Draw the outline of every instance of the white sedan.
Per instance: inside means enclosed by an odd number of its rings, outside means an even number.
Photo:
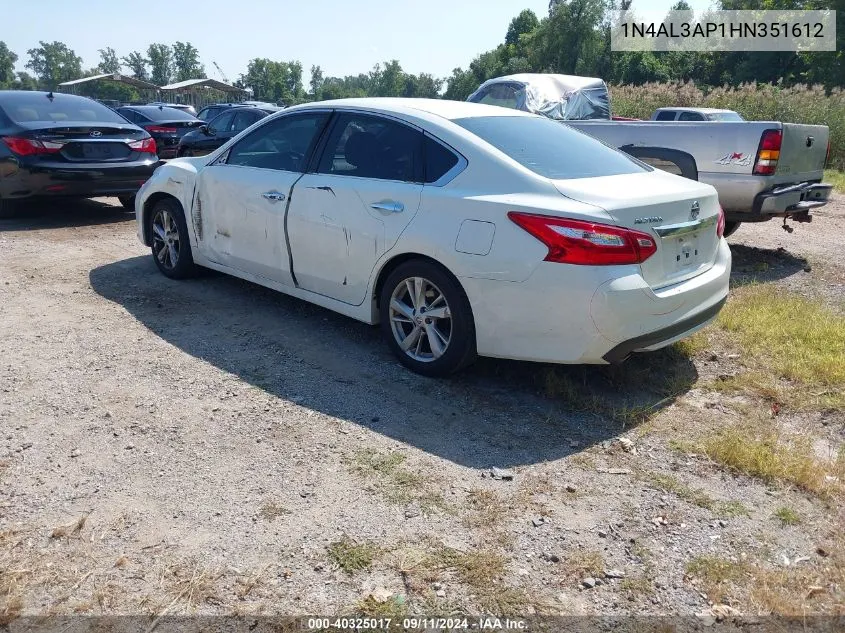
[[[172,160],[156,171],[136,196],[137,236],[150,248],[158,269],[169,278],[188,278],[198,265],[225,272],[381,327],[388,345],[405,366],[424,375],[442,376],[470,364],[477,355],[558,363],[617,363],[633,353],[657,349],[691,334],[713,320],[727,298],[731,256],[722,234],[725,221],[713,187],[653,169],[565,125],[543,117],[492,106],[443,100],[356,99],[300,105],[263,119],[208,156]]]

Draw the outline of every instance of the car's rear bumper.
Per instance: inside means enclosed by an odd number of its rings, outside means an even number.
[[[0,180],[0,197],[11,199],[26,198],[36,196],[75,196],[86,197],[134,194],[151,175],[160,164],[159,160],[153,159],[128,163],[80,163],[76,164],[39,162],[29,163],[14,161],[3,162],[4,172]]]
[[[755,197],[752,212],[757,215],[772,216],[790,213],[796,214],[809,211],[827,204],[833,188],[831,184],[802,182],[797,184],[781,186],[760,193]]]
[[[655,291],[643,280],[638,266],[586,267],[545,262],[539,265],[527,280],[520,283],[464,278],[460,279],[472,306],[476,327],[477,349],[479,355],[524,360],[559,363],[605,364],[621,360],[635,352],[657,349],[687,336],[713,319],[723,304],[728,293],[731,257],[726,241],[721,239],[715,263],[709,270],[693,278]]]

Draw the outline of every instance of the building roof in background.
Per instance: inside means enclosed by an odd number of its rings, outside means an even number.
[[[211,78],[205,78],[203,79],[192,79],[167,85],[160,88],[163,91],[173,91],[198,87],[206,87],[215,89],[224,92],[228,92],[239,93],[244,91],[241,89]]]
[[[149,82],[137,79],[136,78],[118,73],[108,73],[67,81],[59,84],[60,87],[69,87],[102,80],[113,81],[127,84],[140,89],[151,90],[158,90],[159,87]]]

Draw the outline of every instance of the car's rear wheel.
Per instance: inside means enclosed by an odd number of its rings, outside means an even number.
[[[193,261],[191,248],[186,223],[181,207],[175,200],[163,199],[155,203],[152,210],[148,215],[148,227],[152,242],[151,250],[156,265],[162,274],[172,279],[182,279],[195,275],[196,267]]]
[[[135,205],[135,195],[130,196],[117,196],[120,203],[125,209],[134,211]]]
[[[742,222],[734,221],[726,221],[723,236],[728,237],[737,231]]]
[[[185,148],[187,149],[183,149],[179,150],[178,155],[180,157],[193,157],[194,155],[192,150]]]
[[[382,332],[389,346],[402,364],[415,372],[432,377],[448,375],[473,362],[476,357],[475,327],[470,304],[463,290],[455,278],[441,266],[427,260],[411,260],[400,265],[390,273],[382,287],[380,298],[380,316]]]

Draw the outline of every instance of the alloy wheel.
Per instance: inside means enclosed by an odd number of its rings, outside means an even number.
[[[159,262],[166,269],[171,270],[175,268],[179,262],[180,248],[180,234],[173,214],[169,209],[162,208],[157,211],[154,217],[152,225],[153,237],[153,251]]]
[[[400,282],[393,291],[388,309],[391,331],[401,350],[412,359],[423,362],[431,362],[441,357],[448,349],[452,334],[452,316],[450,307],[445,296],[436,285],[427,279],[420,277],[410,277]]]

